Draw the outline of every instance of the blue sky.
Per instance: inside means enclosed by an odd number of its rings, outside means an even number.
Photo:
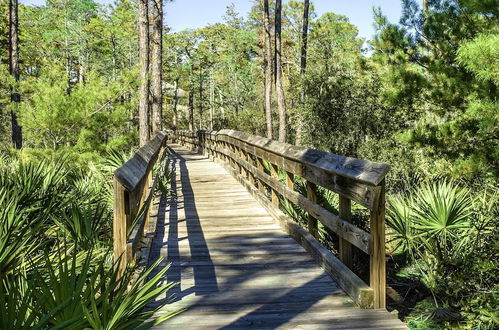
[[[221,21],[227,6],[234,2],[237,11],[243,15],[248,12],[253,2],[252,0],[175,0],[172,2],[165,1],[165,18],[166,22],[174,31],[178,31],[189,28],[196,28]],[[315,6],[316,12],[320,15],[326,12],[332,12],[349,17],[350,21],[359,28],[359,35],[364,38],[369,39],[374,35],[372,10],[373,6],[379,6],[391,22],[398,22],[401,14],[401,0],[311,0]],[[43,5],[46,0],[20,0],[20,2],[27,4]],[[95,0],[100,3],[111,3],[113,0]]]

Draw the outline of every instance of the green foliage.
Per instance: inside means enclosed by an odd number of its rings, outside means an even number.
[[[110,149],[127,150],[135,143],[136,132],[132,127],[136,110],[135,97],[137,88],[135,42],[135,16],[132,3],[127,0],[121,0],[106,9],[92,0],[72,0],[68,1],[48,1],[46,6],[26,6],[19,4],[21,79],[18,86],[21,93],[21,102],[18,108],[10,104],[10,89],[16,86],[8,73],[7,56],[7,42],[0,53],[1,62],[0,69],[0,118],[6,127],[0,127],[0,140],[4,146],[10,139],[10,110],[17,112],[23,129],[24,147],[60,149],[78,154],[102,154]],[[0,10],[2,17],[8,17],[7,6],[1,5]],[[2,20],[0,31],[7,31],[9,20]]]
[[[110,177],[97,169],[82,171],[70,164],[63,158],[40,160],[25,159],[23,152],[17,154],[18,158],[0,157],[0,329],[22,329],[26,328],[43,329],[80,329],[84,328],[101,329],[125,329],[148,328],[165,320],[176,313],[170,313],[156,319],[152,316],[158,308],[144,309],[149,302],[166,293],[176,283],[160,284],[168,267],[159,267],[160,259],[139,274],[137,279],[133,279],[134,269],[127,269],[123,277],[118,275],[118,269],[112,260],[111,213],[108,198],[110,186],[102,183]]]
[[[300,64],[303,1],[288,1],[283,5],[282,38],[283,76],[289,122],[288,142],[294,142],[300,127],[302,145],[391,164],[386,186],[391,195],[388,221],[392,231],[389,247],[394,254],[405,255],[410,265],[398,274],[426,283],[434,295],[416,305],[410,318],[410,327],[431,328],[456,324],[444,318],[456,308],[460,310],[463,327],[491,328],[497,318],[497,243],[497,195],[491,192],[497,185],[499,164],[498,57],[497,0],[428,0],[421,9],[418,0],[402,0],[402,17],[398,24],[389,21],[378,8],[373,9],[376,33],[366,53],[364,40],[359,38],[357,28],[344,16],[328,12],[318,17],[311,3],[307,69],[302,76]],[[36,267],[46,259],[38,250],[47,249],[54,273],[62,266],[71,274],[73,253],[86,256],[110,247],[111,173],[128,158],[137,141],[137,62],[136,4],[129,0],[119,0],[105,7],[92,0],[52,0],[39,7],[19,4],[21,79],[17,85],[8,73],[8,21],[0,20],[0,144],[0,218],[0,272],[10,280],[0,287],[5,328],[26,328],[42,320],[32,309],[37,303],[31,279],[38,268],[40,272],[39,284],[50,288],[46,271]],[[163,42],[165,93],[164,115],[166,128],[189,128],[188,94],[193,97],[194,129],[231,128],[264,135],[266,125],[263,106],[264,47],[260,1],[255,3],[246,19],[229,6],[222,22],[194,30],[165,33]],[[91,305],[85,305],[88,327],[103,328],[113,323],[115,307],[95,304],[105,310],[97,317]],[[22,152],[10,151],[10,110],[18,113],[23,130],[25,148]],[[337,195],[319,187],[318,200],[322,206],[336,214],[338,205]],[[282,209],[304,225],[308,214],[282,199]],[[365,211],[354,205],[353,221],[365,226]],[[21,89],[21,104],[10,104],[10,89]],[[169,174],[165,173],[159,183],[159,191],[167,193]],[[295,178],[295,189],[306,196],[306,188],[300,178]],[[91,261],[84,281],[90,281],[97,266]],[[0,3],[0,17],[8,17],[6,1]],[[178,98],[174,101],[173,83],[178,84]],[[324,240],[329,239],[326,230],[319,228]],[[105,260],[105,273],[113,267]],[[172,122],[176,103],[177,121]],[[284,182],[284,172],[279,172],[279,179]],[[273,125],[278,123],[274,112]]]
[[[490,2],[447,0],[428,1],[426,10],[421,10],[415,0],[404,0],[403,5],[403,15],[399,25],[389,23],[379,10],[374,12],[378,32],[373,43],[373,60],[381,65],[380,72],[384,83],[381,92],[382,99],[390,106],[397,107],[396,114],[401,125],[395,128],[402,131],[406,138],[403,142],[412,153],[423,152],[425,157],[440,161],[444,160],[449,164],[443,167],[429,166],[429,170],[457,178],[464,176],[471,179],[481,178],[487,181],[497,177],[497,124],[498,119],[497,108],[497,11]]]
[[[398,276],[418,278],[434,293],[433,306],[427,313],[427,318],[421,321],[413,320],[408,323],[416,328],[427,322],[442,324],[446,322],[455,323],[462,318],[467,325],[475,324],[487,328],[497,325],[497,304],[498,276],[495,270],[499,265],[494,256],[497,252],[497,240],[498,196],[496,191],[485,189],[479,197],[473,198],[466,188],[460,188],[453,183],[444,181],[437,183],[427,183],[404,198],[400,196],[391,198],[389,202],[388,215],[389,237],[396,253],[408,255],[411,264],[400,272]],[[422,312],[416,308],[409,319],[420,316]]]
[[[490,80],[499,86],[499,35],[497,32],[492,34],[483,34],[479,35],[472,40],[462,44],[458,50],[458,61],[470,71],[475,73],[482,80]]]
[[[88,74],[86,84],[73,87],[68,93],[68,83],[59,77],[64,74],[63,68],[54,66],[47,72],[42,72],[42,76],[31,79],[26,79],[23,83],[26,89],[25,94],[33,94],[20,107],[20,122],[24,128],[26,143],[29,146],[57,149],[63,146],[73,146],[76,152],[91,151],[95,152],[104,151],[107,143],[113,144],[113,134],[126,135],[123,129],[112,129],[112,127],[122,127],[126,126],[127,108],[119,105],[111,107],[111,102],[120,95],[120,90],[126,82],[116,82],[111,84],[105,79],[94,74]]]
[[[442,243],[437,247],[437,251],[441,251],[448,245],[447,241],[457,237],[463,231],[470,227],[469,219],[471,211],[471,204],[469,196],[469,192],[465,189],[454,187],[452,182],[442,182],[423,186],[416,194],[415,198],[416,200],[414,212],[415,214],[414,220],[417,228],[421,235]]]

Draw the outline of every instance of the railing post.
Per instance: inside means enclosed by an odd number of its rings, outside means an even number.
[[[227,141],[221,141],[221,148],[222,148],[224,152],[223,153],[223,159],[226,164],[230,166],[230,157],[226,154],[229,150],[228,146],[226,142]]]
[[[340,237],[339,240],[339,253],[340,259],[347,267],[352,268],[352,247],[350,243],[346,240]],[[351,222],[351,200],[341,195],[339,197],[339,214],[340,218],[347,221]]]
[[[217,139],[216,141],[218,158],[224,162],[224,163],[227,162],[227,158],[224,153],[225,145],[223,141],[219,140],[218,141],[218,136],[215,138]]]
[[[241,171],[240,173],[244,179],[246,179],[248,178],[248,174],[244,166],[241,165],[240,167]],[[246,154],[243,148],[238,148],[239,153],[238,153],[240,158],[243,160],[246,160]]]
[[[153,180],[152,177],[152,167],[148,172],[144,186],[143,196],[141,206],[142,207],[144,203],[146,197],[149,190],[150,188],[151,190]],[[147,213],[146,211],[144,221],[145,225],[144,227],[144,231],[146,231],[146,228],[149,228],[150,219],[150,215],[148,211]]]
[[[264,172],[264,167],[262,158],[256,157],[257,163],[257,167],[260,171]],[[259,179],[258,182],[258,187],[259,191],[263,194],[265,194],[265,186],[262,180]]]
[[[286,171],[286,184],[289,189],[294,190],[294,174]]]
[[[385,182],[383,180],[378,187],[379,188],[373,208],[371,211],[370,220],[371,242],[370,269],[370,285],[374,291],[374,308],[386,308],[386,275],[385,252]]]
[[[279,197],[275,189],[271,188],[271,192],[272,204],[278,208],[279,208]],[[271,164],[271,173],[272,177],[278,179],[278,166],[273,164]]]
[[[121,261],[116,266],[118,269],[119,276],[123,275],[126,268],[127,262],[126,244],[127,242],[126,236],[127,230],[127,217],[126,213],[127,205],[127,200],[126,196],[127,192],[123,186],[116,177],[113,180],[114,193],[113,200],[113,250],[114,262]]]
[[[235,169],[236,167],[235,163],[232,157],[232,155],[228,154],[227,157],[228,162],[229,166]],[[226,150],[230,152],[231,153],[233,153],[233,147],[227,140],[226,143]]]
[[[234,168],[238,170],[237,171],[240,175],[242,170],[242,169],[238,162],[237,163],[236,159],[232,158],[233,169]],[[233,157],[238,157],[237,148],[235,145],[231,144],[230,145]]]
[[[255,177],[252,171],[248,171],[250,184],[254,186],[256,182]],[[249,164],[254,166],[254,160],[251,154],[249,153],[247,153],[246,156],[246,160]]]
[[[314,203],[317,203],[317,195],[316,190],[317,188],[315,184],[311,182],[308,181],[306,182],[307,198]],[[318,225],[316,217],[315,219],[310,213],[308,216],[308,231],[316,238],[318,238]]]

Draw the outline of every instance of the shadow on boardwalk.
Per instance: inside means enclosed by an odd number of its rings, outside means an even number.
[[[172,303],[180,300],[185,296],[194,292],[197,295],[207,294],[218,291],[214,268],[203,232],[199,216],[197,212],[194,195],[190,181],[189,174],[184,158],[170,149],[170,167],[172,171],[171,182],[171,191],[175,193],[166,197],[162,195],[158,209],[156,234],[150,257],[150,262],[161,257],[161,251],[164,245],[168,246],[166,264],[172,264],[167,273],[165,281],[169,283],[179,283],[168,293],[173,296],[170,298]],[[196,285],[189,290],[181,291],[181,271],[182,267],[181,252],[179,248],[179,242],[187,239],[191,248],[190,254],[193,260],[201,258],[205,261],[204,267],[193,266],[195,281]],[[180,222],[186,222],[187,232],[187,237],[179,237],[178,227]],[[179,209],[184,209],[185,219],[179,220]],[[177,170],[180,175],[180,187],[177,181]],[[180,189],[182,197],[179,199],[176,193]],[[165,243],[166,228],[168,226],[168,236]],[[165,223],[165,218],[168,213],[169,220]],[[165,262],[159,266],[164,267]]]
[[[179,192],[179,196],[171,196],[160,200],[157,230],[151,253],[151,260],[163,255],[168,257],[162,266],[171,263],[171,267],[167,273],[165,281],[180,283],[169,294],[174,294],[175,298],[162,312],[185,308],[186,311],[156,328],[189,329],[238,329],[245,328],[272,329],[280,327],[297,328],[401,328],[401,321],[395,322],[386,311],[364,311],[354,307],[351,301],[335,283],[295,241],[285,234],[244,188],[220,167],[203,156],[175,147],[178,152],[172,151],[170,159],[172,168],[179,172],[173,175],[172,190]]]

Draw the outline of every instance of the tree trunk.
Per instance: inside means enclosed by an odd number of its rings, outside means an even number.
[[[276,0],[275,19],[275,66],[277,102],[279,115],[279,136],[278,140],[281,142],[285,142],[287,133],[286,112],[286,109],[284,92],[282,79],[281,42],[281,22],[282,0]]]
[[[114,36],[111,37],[112,53],[112,64],[113,68],[112,73],[112,80],[115,81],[116,81],[117,71],[116,50],[116,41]]]
[[[162,105],[163,101],[162,84],[162,43],[163,13],[163,4],[162,0],[151,0],[152,9],[151,7],[152,31],[150,41],[151,60],[150,64],[151,78],[151,96],[152,128],[152,136],[155,136],[162,128]]]
[[[20,95],[18,91],[18,83],[20,74],[19,71],[19,52],[18,45],[19,37],[18,10],[18,0],[10,0],[9,3],[9,65],[10,73],[13,77],[15,81],[14,85],[11,89],[11,100],[12,106],[11,111],[12,141],[15,148],[18,149],[22,148],[22,129],[17,120],[17,111],[19,107],[20,99]]]
[[[84,61],[82,57],[80,57],[78,67],[78,83],[81,87],[84,84],[85,80],[85,79]]]
[[[272,111],[271,107],[272,87],[272,59],[271,40],[270,23],[269,4],[268,0],[264,0],[264,10],[263,14],[265,47],[265,53],[264,60],[265,64],[264,75],[265,75],[264,80],[264,98],[265,110],[267,129],[267,137],[272,140]]]
[[[302,30],[301,47],[300,70],[300,75],[302,84],[301,89],[301,110],[298,114],[297,118],[296,135],[296,145],[301,145],[302,141],[303,131],[303,116],[301,112],[304,110],[305,100],[305,95],[303,83],[304,83],[304,77],[306,69],[307,61],[307,50],[308,32],[309,10],[309,0],[304,0],[304,5]]]
[[[212,68],[210,71],[210,129],[213,130],[214,126],[214,112],[215,94],[215,86],[213,70]]]
[[[177,130],[178,120],[178,109],[177,111],[178,103],[178,86],[179,78],[176,78],[175,81],[175,88],[173,102],[174,100],[173,109],[174,116],[173,119],[173,130]]]
[[[220,107],[221,118],[224,123],[225,123],[225,111],[223,99],[223,95],[221,89],[219,89],[219,93]]]
[[[191,90],[189,92],[188,101],[189,119],[189,130],[192,131],[195,129],[194,120],[194,92],[191,86]]]
[[[149,117],[150,110],[149,101],[149,90],[150,86],[149,81],[149,35],[148,31],[149,27],[148,10],[148,0],[138,0],[138,19],[139,41],[139,61],[140,71],[139,76],[140,76],[139,99],[139,130],[140,146],[144,145],[150,140]]]
[[[200,67],[199,76],[199,105],[198,109],[199,117],[199,124],[198,129],[201,130],[203,126],[203,83],[202,70]]]

